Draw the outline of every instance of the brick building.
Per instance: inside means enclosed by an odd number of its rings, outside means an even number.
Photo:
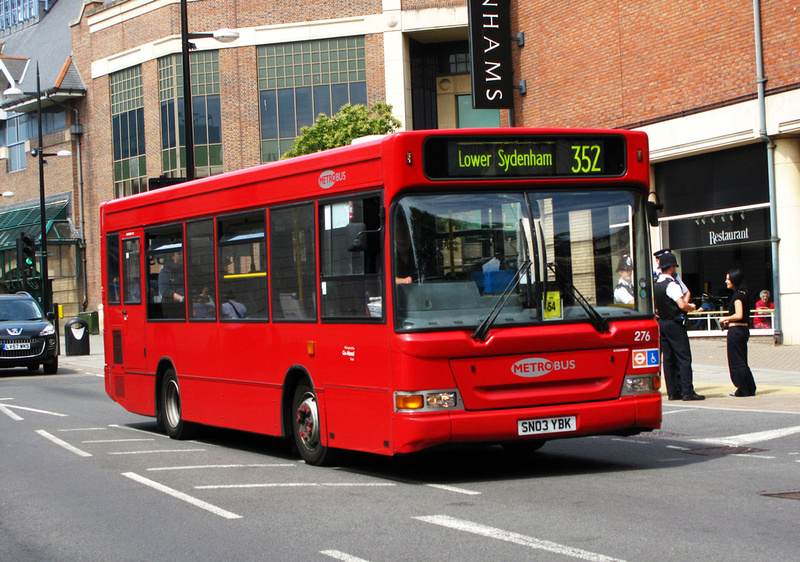
[[[274,160],[288,148],[302,125],[310,124],[318,113],[335,111],[342,103],[389,102],[406,129],[493,125],[638,128],[650,134],[653,188],[665,206],[660,227],[652,231],[653,247],[670,246],[679,254],[682,274],[695,295],[722,294],[726,269],[743,267],[753,293],[767,287],[776,299],[779,327],[785,343],[800,344],[800,321],[784,313],[800,303],[800,281],[796,281],[800,250],[800,61],[800,15],[791,1],[705,3],[694,1],[567,2],[511,1],[511,34],[525,31],[525,46],[513,48],[515,80],[526,80],[527,93],[516,93],[514,113],[471,109],[466,0],[371,0],[339,2],[188,0],[188,30],[197,33],[230,27],[240,35],[232,44],[201,37],[190,57],[197,176],[205,176]],[[65,73],[48,73],[49,98],[74,108],[44,141],[48,153],[68,144],[74,156],[63,163],[51,157],[46,174],[47,195],[67,202],[62,214],[70,232],[64,256],[50,258],[51,274],[62,293],[53,300],[96,311],[100,303],[99,203],[147,189],[150,179],[185,175],[182,133],[183,106],[179,0],[57,1],[42,21],[2,37],[0,88],[14,86],[18,77],[27,90],[34,72],[18,73],[19,60],[50,61],[52,50],[19,36],[42,37],[38,28],[57,16],[70,33],[70,49],[56,57]],[[12,148],[6,140],[0,153],[0,180],[18,195],[0,210],[37,202],[38,175],[29,155],[27,169],[10,171]],[[35,103],[1,99],[2,118],[7,125],[15,113],[36,111]],[[0,245],[4,273],[10,272],[13,259],[8,236]],[[63,83],[74,71],[75,85]],[[86,268],[80,250],[86,245]]]

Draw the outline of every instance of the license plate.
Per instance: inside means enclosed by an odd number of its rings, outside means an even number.
[[[32,347],[28,341],[23,343],[9,343],[3,344],[3,349],[8,351],[17,350],[28,350]]]
[[[562,416],[564,417],[543,418],[527,420],[518,420],[518,435],[535,435],[566,432],[572,432],[577,430],[576,416]]]

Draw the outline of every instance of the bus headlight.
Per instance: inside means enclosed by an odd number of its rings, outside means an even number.
[[[660,376],[656,374],[646,375],[626,376],[624,380],[621,394],[622,396],[656,392],[660,389],[661,385]]]
[[[399,412],[426,411],[433,411],[459,409],[463,409],[458,398],[458,394],[456,390],[450,389],[445,390],[424,391],[412,392],[395,392],[395,410]]]

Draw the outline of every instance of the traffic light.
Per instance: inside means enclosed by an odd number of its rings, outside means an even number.
[[[19,236],[17,243],[17,256],[18,268],[28,274],[32,273],[35,261],[35,252],[34,241],[32,237],[24,233]]]

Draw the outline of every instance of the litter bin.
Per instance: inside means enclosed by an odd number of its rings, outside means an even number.
[[[66,356],[80,355],[90,355],[90,340],[89,325],[83,318],[72,318],[65,323],[64,328],[64,335]]]
[[[89,312],[79,312],[78,316],[88,323],[88,327],[89,333],[95,335],[99,333],[98,311],[91,311]]]

